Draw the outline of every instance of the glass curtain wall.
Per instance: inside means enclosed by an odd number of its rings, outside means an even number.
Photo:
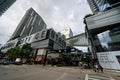
[[[99,10],[99,11],[103,11],[104,10],[110,6],[107,0],[94,0],[94,2]]]
[[[95,34],[93,37],[94,46],[95,46],[97,52],[102,52],[115,51],[120,51],[120,24],[119,26],[111,28],[108,29],[100,33]]]

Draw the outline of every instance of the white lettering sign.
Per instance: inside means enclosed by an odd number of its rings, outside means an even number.
[[[111,52],[103,52],[97,53],[98,58],[99,62],[103,68],[112,69],[119,69],[120,71],[120,66],[119,59],[117,59],[117,56],[120,56],[120,51],[113,51]]]
[[[26,43],[31,43],[37,41],[39,41],[45,39],[47,34],[47,30],[43,30],[41,31],[36,33],[21,39],[20,41],[20,45],[22,45]]]

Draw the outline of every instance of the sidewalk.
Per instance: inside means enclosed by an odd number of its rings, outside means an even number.
[[[115,79],[116,80],[120,80],[120,71],[110,70],[106,70],[105,68],[103,73],[94,72],[92,69],[80,69],[80,72],[82,72],[86,74],[99,76],[106,77],[111,77]]]

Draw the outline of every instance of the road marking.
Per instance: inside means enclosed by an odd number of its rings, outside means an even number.
[[[85,80],[116,80],[111,77],[105,77],[101,76],[93,75],[86,74]]]
[[[85,80],[88,80],[88,74],[86,74]]]

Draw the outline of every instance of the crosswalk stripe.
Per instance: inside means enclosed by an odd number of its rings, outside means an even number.
[[[85,80],[116,80],[111,77],[106,77],[93,75],[86,74]]]
[[[85,80],[88,80],[88,74],[86,74]]]

